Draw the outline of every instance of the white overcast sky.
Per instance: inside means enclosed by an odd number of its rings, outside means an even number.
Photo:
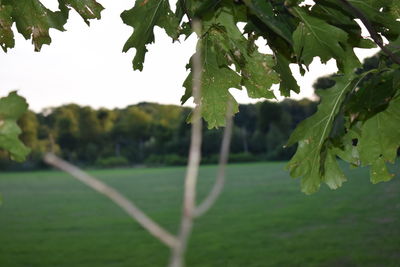
[[[155,28],[156,43],[149,46],[143,72],[133,71],[131,62],[135,53],[133,49],[127,53],[122,53],[122,47],[132,32],[132,28],[123,24],[120,18],[120,13],[133,6],[135,0],[108,1],[98,0],[106,8],[102,13],[102,19],[92,21],[89,28],[75,12],[71,12],[70,18],[66,26],[66,32],[51,30],[52,44],[43,46],[40,53],[33,52],[33,47],[30,41],[26,41],[20,34],[16,34],[16,47],[5,53],[0,50],[0,96],[6,95],[11,91],[16,90],[26,98],[32,110],[39,111],[46,107],[52,107],[70,103],[77,103],[81,105],[89,105],[95,108],[104,107],[111,108],[122,107],[144,101],[168,104],[179,104],[180,98],[184,91],[182,84],[187,74],[185,67],[188,60],[194,51],[195,41],[193,37],[184,42],[173,44],[162,29]],[[311,66],[309,73],[302,77],[298,74],[296,65],[292,68],[302,90],[301,95],[293,95],[294,98],[312,97],[313,93],[312,85],[316,78],[337,71],[333,59],[327,65],[323,65],[316,59]],[[240,103],[256,102],[247,97],[244,91],[230,89]],[[359,49],[356,53],[362,58],[375,54],[377,50],[367,51]],[[57,9],[57,0],[41,0],[48,8]]]

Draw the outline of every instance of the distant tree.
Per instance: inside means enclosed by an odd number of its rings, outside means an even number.
[[[136,52],[132,63],[134,69],[142,71],[149,44],[155,41],[154,30],[156,26],[162,28],[174,41],[196,35],[198,40],[197,50],[187,66],[190,72],[183,84],[186,90],[181,100],[185,104],[193,95],[193,59],[199,56],[202,63],[202,75],[199,81],[202,93],[196,104],[202,106],[201,114],[210,128],[224,126],[226,122],[227,102],[231,103],[233,113],[238,112],[238,104],[230,93],[229,88],[245,89],[249,97],[273,99],[275,95],[271,85],[279,83],[279,93],[287,98],[293,92],[299,93],[300,89],[291,71],[290,64],[296,64],[302,75],[306,72],[314,58],[319,57],[323,63],[335,59],[338,70],[332,80],[318,81],[316,87],[331,88],[318,92],[321,99],[318,110],[303,123],[297,124],[302,115],[292,116],[292,123],[298,126],[286,145],[299,144],[296,154],[288,165],[292,176],[301,177],[303,191],[309,193],[317,191],[322,182],[335,189],[345,181],[344,174],[337,165],[336,158],[340,157],[352,164],[370,166],[372,180],[376,182],[389,180],[391,176],[385,164],[394,161],[393,151],[398,149],[400,133],[396,131],[399,93],[396,79],[400,62],[399,47],[400,34],[399,9],[398,1],[388,0],[351,1],[347,0],[320,0],[307,4],[302,0],[272,1],[251,0],[236,1],[224,0],[220,1],[178,0],[175,9],[171,8],[169,1],[137,0],[134,6],[121,14],[122,21],[134,29],[123,48],[124,53],[133,48]],[[5,51],[15,46],[14,33],[19,32],[27,39],[31,39],[36,52],[45,44],[51,44],[50,29],[63,30],[72,8],[89,24],[90,19],[100,19],[103,7],[94,0],[76,1],[59,1],[58,10],[50,10],[38,0],[22,1],[2,0],[0,14],[0,46]],[[18,141],[18,131],[10,131],[5,134],[11,137],[0,145],[9,151],[14,148],[11,154],[14,158],[23,159],[29,151]],[[377,46],[383,51],[380,56],[366,63],[369,67],[360,72],[361,64],[355,53],[355,48],[372,48]],[[26,103],[15,96],[4,100],[4,104],[13,106],[12,112],[2,114],[12,124],[26,108]],[[383,120],[390,123],[378,131],[386,138],[378,138],[372,125],[382,116],[391,118]],[[394,81],[385,85],[391,87],[381,95],[374,94],[378,80]],[[349,139],[357,139],[356,148],[360,155],[360,159],[349,158],[350,152]],[[270,53],[261,53],[256,42],[260,38],[267,42]],[[366,96],[373,94],[378,103],[370,103],[364,107]],[[246,133],[242,132],[244,150],[250,150]],[[392,152],[388,154],[380,150],[384,145],[380,140],[391,140],[385,147]],[[264,123],[257,129],[263,133],[268,132],[270,124]],[[364,25],[371,38],[363,37],[360,24]],[[60,140],[66,148],[65,140],[74,138],[63,133]],[[345,133],[364,132],[369,133],[351,137]],[[332,139],[339,124],[343,131]],[[202,23],[198,30],[194,30],[194,22]],[[382,178],[376,177],[377,170],[383,170]],[[377,143],[373,150],[366,144]],[[341,178],[336,180],[338,172]]]
[[[18,120],[18,124],[22,131],[21,135],[20,136],[21,141],[27,146],[31,148],[34,148],[38,146],[38,133],[39,123],[37,117],[35,113],[31,111],[27,111],[27,112],[23,114],[21,118]]]
[[[128,158],[129,160],[137,162],[143,160],[144,143],[150,139],[150,131],[152,127],[152,116],[135,106],[131,106],[124,110],[124,112],[120,112],[115,124],[114,128],[111,133],[115,140],[115,148],[116,156],[122,155]]]
[[[76,151],[78,150],[79,140],[79,120],[78,116],[79,106],[75,105],[68,105],[59,108],[55,110],[51,115],[54,119],[54,134],[57,144],[59,144],[61,149],[63,152],[65,157],[72,161],[76,161]]]
[[[239,113],[234,117],[234,121],[235,125],[240,129],[234,133],[232,143],[233,141],[233,146],[232,151],[235,152],[236,150],[234,144],[236,144],[235,136],[240,136],[241,142],[242,140],[243,150],[244,154],[249,152],[249,139],[251,135],[253,135],[257,127],[258,119],[257,109],[256,105],[239,105]]]

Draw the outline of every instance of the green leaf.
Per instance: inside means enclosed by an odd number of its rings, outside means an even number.
[[[341,108],[342,103],[349,92],[355,87],[357,83],[353,76],[349,77],[343,76],[334,78],[336,82],[335,86],[326,90],[320,90],[321,102],[316,113],[299,124],[288,141],[288,146],[298,142],[298,148],[295,154],[289,163],[287,167],[290,171],[292,177],[297,177],[302,176],[302,191],[308,194],[315,192],[319,189],[321,181],[335,188],[341,184],[344,180],[342,175],[338,175],[339,171],[338,167],[332,165],[334,155],[330,154],[327,142],[332,130],[335,119]]]
[[[14,39],[13,31],[12,31],[11,27],[13,23],[11,15],[12,13],[12,8],[13,7],[9,6],[2,5],[0,0],[0,45],[5,53],[6,52],[8,48],[13,48],[15,44]]]
[[[189,0],[191,1],[183,0],[178,0],[177,5],[176,14],[179,20],[181,20],[185,12],[186,11],[187,11],[190,18],[197,18],[204,19],[204,16],[211,15],[213,15],[215,8],[221,1],[222,0]]]
[[[366,121],[361,128],[361,136],[358,144],[361,162],[363,166],[372,165],[371,170],[371,178],[372,182],[387,181],[389,178],[386,168],[383,168],[384,162],[390,162],[394,163],[397,155],[397,151],[400,146],[400,97],[398,94],[390,103],[386,110],[380,112]]]
[[[344,51],[344,56],[340,58],[337,58],[337,66],[340,72],[345,74],[350,75],[354,74],[356,72],[357,68],[361,67],[361,63],[358,58],[355,54],[353,50],[353,48],[348,45],[347,45],[343,47]]]
[[[233,63],[242,77],[241,84],[246,87],[249,98],[266,98],[271,99],[276,97],[270,89],[272,85],[280,82],[279,77],[273,68],[275,65],[272,55],[263,54],[259,52],[252,42],[246,39],[237,27],[235,19],[235,14],[240,13],[240,11],[235,12],[236,9],[232,7],[223,7],[217,17],[213,20],[209,22],[205,22],[205,27],[211,29],[212,34],[210,36],[218,51],[219,64],[227,67]]]
[[[208,123],[209,128],[219,127],[225,125],[225,117],[228,101],[232,101],[234,114],[238,109],[237,104],[229,92],[229,88],[240,88],[245,85],[249,97],[256,98],[273,98],[275,97],[270,88],[272,84],[281,82],[279,77],[273,68],[275,63],[272,55],[263,54],[258,52],[253,42],[246,39],[236,25],[235,14],[241,14],[242,9],[238,9],[230,3],[224,3],[220,9],[217,16],[211,19],[207,19],[203,21],[203,28],[204,32],[202,40],[202,53],[204,65],[203,73],[202,86],[203,93],[201,102],[203,110],[202,114],[204,118]],[[192,96],[192,74],[190,74],[183,85],[186,87],[185,93],[181,100],[183,104]],[[231,69],[233,64],[236,70]]]
[[[251,12],[266,25],[277,34],[289,43],[292,44],[292,33],[290,29],[285,20],[280,20],[280,17],[276,16],[273,9],[272,5],[268,1],[262,0],[244,0],[243,2],[247,5]]]
[[[26,40],[31,39],[36,51],[40,51],[43,45],[52,43],[49,33],[49,29],[56,29],[64,32],[64,25],[67,21],[70,8],[75,9],[81,16],[88,25],[88,19],[100,18],[100,13],[104,8],[94,0],[59,0],[59,11],[52,11],[47,8],[38,0],[0,0],[0,45],[5,52],[9,48],[14,47],[14,38],[11,26],[15,21],[18,32],[22,34]]]
[[[227,67],[220,67],[218,63],[216,47],[213,36],[209,33],[204,39],[200,47],[203,60],[202,59],[203,64],[201,84],[201,94],[202,116],[208,123],[208,128],[213,128],[225,125],[225,118],[229,101],[232,101],[233,113],[238,112],[238,105],[228,90],[231,88],[241,88],[241,77],[234,71]],[[187,97],[183,99],[183,103],[188,99],[191,94],[192,82],[192,74],[191,72],[184,83],[187,93],[185,94]]]
[[[94,0],[59,0],[60,8],[62,11],[64,7],[65,8],[69,8],[70,7],[77,11],[87,24],[89,25],[89,19],[100,19],[101,17],[101,11],[104,9],[102,5],[98,3]]]
[[[391,99],[392,99],[398,88],[393,85],[394,79],[400,75],[400,71],[385,71],[370,76],[369,79],[364,82],[360,85],[360,89],[355,92],[349,100],[347,107],[347,111],[351,116],[355,116],[359,120],[364,121],[377,113],[382,111],[386,109]]]
[[[398,0],[348,0],[351,4],[359,9],[367,18],[372,24],[375,30],[381,33],[390,40],[392,40],[398,37],[400,33],[400,22],[395,20],[400,17],[396,17],[389,11],[394,7],[396,7],[396,4],[391,4],[394,2],[398,2]]]
[[[396,18],[400,18],[400,2],[395,0],[391,2],[393,3],[392,4],[390,8],[392,15]]]
[[[330,189],[336,189],[342,186],[343,182],[347,181],[347,180],[343,172],[340,168],[336,159],[336,155],[333,151],[329,150],[326,157],[324,167],[322,179],[322,181],[326,183]]]
[[[280,90],[282,96],[289,97],[290,95],[290,91],[295,91],[293,92],[298,93],[300,92],[300,88],[297,83],[297,82],[293,76],[289,66],[290,62],[283,56],[279,53],[276,53],[276,65],[273,69],[279,74],[281,82],[280,81],[280,86],[279,90]]]
[[[43,44],[50,44],[51,40],[49,33],[50,27],[64,32],[63,26],[66,22],[68,16],[64,12],[58,11],[54,12],[48,9],[38,0],[20,0],[16,1],[12,0],[2,0],[3,3],[12,7],[11,17],[16,24],[17,29],[27,40],[31,38],[35,48],[35,51],[40,51]]]
[[[319,56],[322,62],[327,62],[329,59],[334,58],[338,59],[347,57],[342,45],[346,44],[348,36],[346,32],[338,28],[327,23],[323,20],[309,16],[307,13],[300,8],[294,8],[295,12],[301,20],[300,24],[293,34],[294,50],[299,58],[298,62],[302,62],[307,66],[311,63],[314,57]]]
[[[19,134],[21,134],[21,130],[17,124],[17,120],[26,112],[28,106],[24,98],[18,96],[16,92],[12,92],[6,97],[0,98],[0,148],[5,150],[9,152],[13,160],[20,161],[24,161],[26,157],[29,153],[30,149],[25,146],[18,138]]]
[[[381,182],[386,182],[391,180],[395,175],[388,172],[387,167],[385,161],[382,157],[379,157],[376,161],[372,163],[370,171],[370,179],[373,184],[375,184]]]
[[[179,22],[175,15],[171,10],[168,0],[137,0],[133,8],[122,13],[121,17],[124,23],[134,28],[134,31],[125,44],[123,48],[123,52],[127,52],[130,48],[136,48],[136,53],[133,62],[133,69],[142,70],[146,52],[148,51],[146,46],[154,41],[154,27],[158,26],[164,29],[169,36],[175,40],[178,36],[179,32]]]
[[[243,78],[242,85],[246,87],[248,94],[249,98],[265,98],[270,99],[275,98],[274,93],[269,89],[272,85],[280,82],[279,77],[273,68],[275,64],[272,55],[265,55],[254,51],[252,57],[247,57],[247,61],[244,67],[241,72]]]
[[[330,24],[343,30],[348,33],[349,37],[348,43],[351,47],[368,48],[375,48],[376,44],[371,40],[362,38],[362,31],[360,27],[353,17],[346,13],[347,9],[345,10],[342,9],[343,4],[336,0],[320,0],[317,5],[314,5],[311,10],[312,16],[316,17],[325,21]]]
[[[353,127],[347,129],[347,133],[342,136],[341,137],[341,146],[332,148],[332,152],[343,160],[349,163],[354,166],[360,166],[360,162],[359,153],[357,147],[358,146],[353,145],[353,140],[355,140],[359,138],[359,132],[358,134],[359,129],[357,125],[353,125]]]

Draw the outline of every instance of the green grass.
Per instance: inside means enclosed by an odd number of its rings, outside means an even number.
[[[298,180],[291,180],[283,169],[284,163],[230,164],[225,190],[215,206],[203,217],[196,221],[187,256],[187,266],[231,266],[400,266],[400,195],[399,166],[395,166],[397,175],[391,182],[373,185],[368,181],[368,169],[347,170],[349,181],[340,189],[334,192],[325,188],[313,195],[307,196],[300,192]],[[3,196],[3,203],[0,209],[0,265],[5,267],[22,266],[165,266],[169,257],[169,250],[153,238],[111,202],[63,173],[52,171],[22,173],[4,173],[0,175],[0,191]],[[158,168],[154,169],[120,169],[92,171],[94,175],[121,191],[135,202],[153,218],[173,233],[177,231],[180,213],[184,168]],[[203,166],[199,183],[199,198],[203,197],[211,185],[216,170],[215,166]]]

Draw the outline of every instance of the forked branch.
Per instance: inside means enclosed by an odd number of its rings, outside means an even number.
[[[226,165],[228,161],[230,145],[232,133],[233,123],[232,105],[232,101],[228,101],[227,105],[226,124],[224,131],[222,143],[219,158],[219,162],[217,174],[215,182],[209,194],[199,206],[195,209],[194,214],[195,217],[200,217],[210,209],[213,205],[221,193],[224,186],[225,180],[225,175]]]
[[[45,162],[63,171],[68,173],[75,178],[99,193],[104,195],[110,199],[141,225],[155,237],[168,246],[173,247],[177,246],[178,242],[177,238],[168,232],[152,220],[131,201],[126,198],[113,188],[107,185],[73,165],[63,160],[51,153],[47,153],[44,158]]]
[[[170,267],[180,267],[184,266],[184,255],[186,251],[188,239],[192,231],[193,223],[194,218],[202,215],[213,205],[221,192],[224,185],[225,169],[228,158],[233,123],[232,114],[232,101],[227,102],[226,127],[224,132],[220,154],[219,164],[216,181],[211,191],[202,204],[197,209],[195,205],[196,195],[196,188],[198,173],[201,157],[202,130],[201,109],[201,83],[202,73],[201,50],[201,39],[198,48],[192,60],[192,66],[193,76],[192,91],[196,105],[192,114],[192,123],[191,142],[185,180],[183,205],[180,229],[178,238],[168,232],[152,220],[131,201],[126,198],[114,189],[110,187],[71,164],[59,158],[52,153],[48,153],[44,158],[45,162],[53,166],[70,174],[96,191],[106,196],[128,213],[134,219],[159,240],[171,248],[171,254]],[[193,20],[192,23],[193,30],[200,36],[202,27],[199,21]]]

